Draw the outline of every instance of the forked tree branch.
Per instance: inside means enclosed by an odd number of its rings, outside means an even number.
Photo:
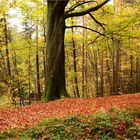
[[[65,14],[71,12],[77,8],[85,4],[93,2],[98,3],[96,1],[92,0],[88,1],[82,2],[81,3],[77,3],[71,7],[68,11],[65,12]]]
[[[101,26],[103,30],[105,30],[104,26],[102,26],[106,24],[99,22],[90,12],[89,15],[97,24]]]
[[[78,28],[78,27],[86,29],[94,32],[97,33],[102,36],[106,37],[106,35],[95,30],[88,27],[83,26],[79,25],[74,25],[72,26],[66,26],[66,28]]]
[[[90,13],[91,12],[97,11],[99,9],[106,4],[109,0],[104,0],[103,2],[94,7],[87,9],[83,11],[70,13],[66,13],[65,15],[65,19],[72,17],[83,16]]]

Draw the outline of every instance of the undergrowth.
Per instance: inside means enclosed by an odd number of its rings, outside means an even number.
[[[134,109],[128,109],[122,110],[113,108],[108,112],[103,110],[96,114],[94,114],[87,116],[83,116],[81,115],[77,116],[73,116],[61,119],[46,119],[36,126],[32,128],[27,128],[27,129],[23,131],[23,130],[14,129],[5,131],[2,133],[0,133],[0,139],[4,140],[5,139],[11,139],[28,140],[26,139],[36,140],[40,139],[41,140],[94,140],[92,139],[99,140],[108,140],[127,139],[136,140],[140,139],[140,130],[138,126],[137,126],[135,122],[140,117],[140,113],[138,110]]]

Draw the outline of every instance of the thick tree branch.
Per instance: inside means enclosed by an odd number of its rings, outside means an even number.
[[[104,25],[104,24],[100,22],[90,13],[89,12],[89,16],[99,25],[103,28],[104,31],[105,29],[103,25]]]
[[[98,3],[96,1],[90,0],[91,1],[80,2],[82,3],[77,3],[71,7],[68,11],[65,12],[65,14],[71,12],[77,8],[83,5],[89,3],[94,2]]]
[[[65,15],[65,19],[72,17],[82,16],[90,13],[91,12],[97,11],[99,9],[106,4],[109,0],[106,0],[96,6],[85,10],[83,11],[77,12],[66,14]]]
[[[107,37],[106,36],[106,35],[95,30],[88,27],[83,26],[79,25],[75,25],[71,26],[66,26],[66,28],[77,28],[78,27],[86,29],[94,32],[99,34],[99,35]]]

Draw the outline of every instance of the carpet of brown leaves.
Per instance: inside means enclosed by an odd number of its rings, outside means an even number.
[[[37,103],[29,106],[23,107],[4,109],[0,109],[0,131],[11,128],[23,128],[30,127],[38,123],[42,120],[46,118],[52,118],[65,117],[71,115],[84,114],[88,114],[95,113],[100,109],[104,109],[108,110],[113,107],[122,107],[120,108],[129,107],[135,107],[140,108],[140,94],[129,94],[127,95],[115,96],[99,98],[86,98],[82,99],[78,98],[78,99],[73,98],[61,100],[53,101],[51,101],[47,103]]]

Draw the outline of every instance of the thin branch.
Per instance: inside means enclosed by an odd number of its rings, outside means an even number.
[[[99,25],[104,29],[102,30],[105,30],[104,26],[102,26],[106,24],[100,22],[90,13],[89,12],[89,16]]]
[[[99,9],[106,4],[109,0],[104,0],[103,2],[94,7],[87,9],[83,11],[77,12],[66,14],[65,15],[65,19],[72,17],[82,16],[90,13],[91,12],[97,11]]]
[[[88,45],[95,43],[96,40],[102,36],[98,35],[94,40],[88,43]]]
[[[76,8],[74,7],[78,7],[76,6],[80,4],[80,2],[79,1],[77,2],[69,8],[67,9],[69,10],[66,10],[65,14],[71,12],[73,8],[74,9]]]
[[[101,35],[101,36],[105,36],[106,38],[106,35],[95,30],[88,27],[83,26],[79,25],[75,25],[71,26],[66,26],[66,28],[77,28],[78,27],[86,29],[92,31]]]
[[[65,14],[71,12],[77,8],[85,4],[92,2],[96,2],[97,3],[96,1],[90,0],[91,1],[86,1],[81,3],[77,3],[71,7],[68,11],[65,12]]]

